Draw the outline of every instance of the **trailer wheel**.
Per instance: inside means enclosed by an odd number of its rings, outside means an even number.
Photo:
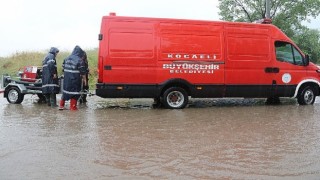
[[[163,104],[166,108],[171,109],[181,109],[185,108],[188,102],[188,95],[186,91],[182,88],[178,87],[171,87],[166,90],[163,95]]]
[[[7,101],[12,104],[19,104],[23,101],[24,97],[24,93],[23,95],[17,87],[10,87],[7,91]]]
[[[299,104],[302,105],[310,105],[314,104],[316,96],[316,91],[314,87],[310,86],[307,86],[303,88],[298,95],[297,99]]]

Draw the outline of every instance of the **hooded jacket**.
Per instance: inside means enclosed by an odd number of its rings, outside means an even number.
[[[55,73],[57,76],[57,70],[56,59],[56,55],[59,51],[57,48],[53,47],[52,47],[47,55],[44,59],[42,63],[42,93],[44,94],[48,94],[55,93],[55,94],[59,93],[58,77],[54,79],[53,76]]]
[[[85,75],[86,71],[86,69],[82,59],[84,55],[84,51],[78,46],[76,46],[73,51],[71,55],[65,59],[62,66],[64,71],[63,90],[63,98],[64,100],[68,100],[72,98],[77,100],[80,96],[81,86],[82,82],[81,75]]]

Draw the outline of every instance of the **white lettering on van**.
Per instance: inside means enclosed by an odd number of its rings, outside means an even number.
[[[201,59],[206,60],[204,59],[211,60],[215,60],[217,59],[217,55],[215,54],[192,54],[176,53],[178,54],[173,53],[169,53],[168,55],[167,53],[167,58],[170,59],[192,59],[196,60],[197,59]]]
[[[169,69],[169,64],[163,64],[163,69]]]
[[[168,54],[168,58],[173,58],[173,54]]]
[[[171,74],[177,73],[180,74],[213,74],[215,70],[219,70],[220,69],[220,65],[214,64],[206,64],[188,63],[173,63],[171,64],[163,64],[163,69],[168,69]]]

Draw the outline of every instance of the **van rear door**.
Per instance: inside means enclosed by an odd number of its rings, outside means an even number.
[[[108,83],[113,83],[126,84],[129,82],[132,84],[147,84],[155,82],[155,64],[156,66],[155,47],[156,42],[155,36],[154,23],[151,21],[141,21],[138,19],[124,19],[120,17],[119,18],[111,19],[108,24],[106,40],[107,52],[108,56],[104,61],[104,77]]]

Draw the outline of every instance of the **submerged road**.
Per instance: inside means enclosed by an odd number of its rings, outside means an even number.
[[[79,111],[75,112],[67,110],[61,111],[36,102],[36,98],[32,96],[27,96],[21,105],[9,104],[4,98],[0,98],[0,179],[154,179],[319,179],[320,175],[320,102],[319,97],[313,106],[299,106],[295,101],[285,100],[281,105],[265,106],[262,100],[242,99],[193,99],[188,108],[181,110],[151,109],[152,100],[144,99],[103,99],[96,97],[90,97],[88,104],[79,106]]]

